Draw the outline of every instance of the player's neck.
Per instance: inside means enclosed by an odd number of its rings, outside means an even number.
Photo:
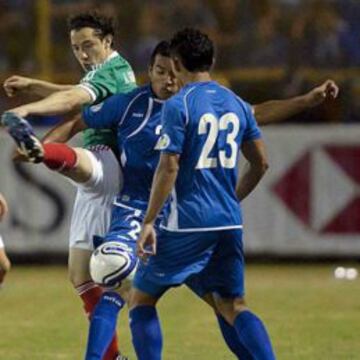
[[[207,82],[212,80],[209,72],[195,72],[197,73],[187,72],[189,73],[185,74],[182,80],[183,84],[186,85],[190,83],[197,82]]]

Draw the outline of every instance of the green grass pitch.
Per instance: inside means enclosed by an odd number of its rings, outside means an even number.
[[[360,359],[360,281],[335,280],[333,276],[334,265],[260,265],[250,264],[247,269],[247,298],[249,306],[263,318],[270,332],[277,355],[279,360],[345,360]],[[62,267],[15,267],[6,280],[6,285],[0,292],[0,360],[75,360],[82,359],[87,335],[87,321],[82,312],[81,304],[67,280],[66,268]],[[159,306],[164,336],[164,360],[208,360],[235,359],[224,346],[211,311],[191,294],[186,288],[171,291],[164,297]],[[118,327],[123,352],[135,360],[127,324],[127,311],[123,310]]]

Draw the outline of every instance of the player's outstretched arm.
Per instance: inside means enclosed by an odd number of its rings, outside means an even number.
[[[42,98],[46,97],[54,93],[59,91],[63,91],[73,89],[74,85],[55,84],[55,83],[27,77],[14,75],[5,80],[3,84],[4,89],[7,96],[12,97],[25,94],[33,95],[38,96]]]
[[[242,169],[243,173],[239,179],[236,188],[236,193],[240,202],[247,196],[251,193],[256,186],[264,175],[268,168],[268,163],[265,150],[264,142],[260,139],[257,140],[247,141],[242,145],[242,152],[244,156],[248,162],[246,169]]]
[[[34,102],[9,110],[7,111],[14,113],[20,117],[24,117],[32,115],[38,115],[42,116],[51,115],[59,115],[68,113],[72,111],[79,110],[82,105],[88,104],[92,102],[91,94],[85,90],[80,87],[76,86],[71,89],[63,91],[56,92],[42,100]]]
[[[281,122],[292,116],[319,105],[327,100],[335,99],[338,95],[339,89],[336,83],[332,80],[327,80],[322,84],[303,95],[288,99],[282,100],[275,100],[269,101],[259,104],[253,105],[254,114],[259,125],[263,125],[271,123]]]

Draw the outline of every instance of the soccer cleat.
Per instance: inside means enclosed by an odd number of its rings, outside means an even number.
[[[32,128],[28,121],[20,117],[14,113],[9,112],[5,112],[2,116],[1,121],[2,125],[6,127],[10,135],[14,140],[18,147],[19,152],[27,157],[29,161],[35,163],[39,163],[43,161],[44,152],[43,147],[41,143],[36,137]]]

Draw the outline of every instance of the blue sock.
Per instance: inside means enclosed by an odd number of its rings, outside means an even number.
[[[239,339],[238,335],[235,328],[229,324],[227,322],[221,315],[217,314],[217,319],[224,339],[229,349],[236,355],[238,359],[245,360],[253,360],[253,358],[246,348],[242,344]]]
[[[243,311],[235,318],[234,326],[241,342],[251,355],[254,360],[275,360],[275,357],[269,337],[264,325],[260,319],[256,315],[249,311]]]
[[[103,357],[114,335],[116,329],[118,313],[124,305],[125,303],[119,294],[112,292],[105,292],[96,306],[90,320],[90,327],[89,331],[86,355],[85,360],[101,360]]]
[[[161,360],[162,346],[162,336],[160,324],[155,306],[138,306],[129,312],[130,320],[130,326],[132,334],[132,340],[137,356],[138,360]]]

